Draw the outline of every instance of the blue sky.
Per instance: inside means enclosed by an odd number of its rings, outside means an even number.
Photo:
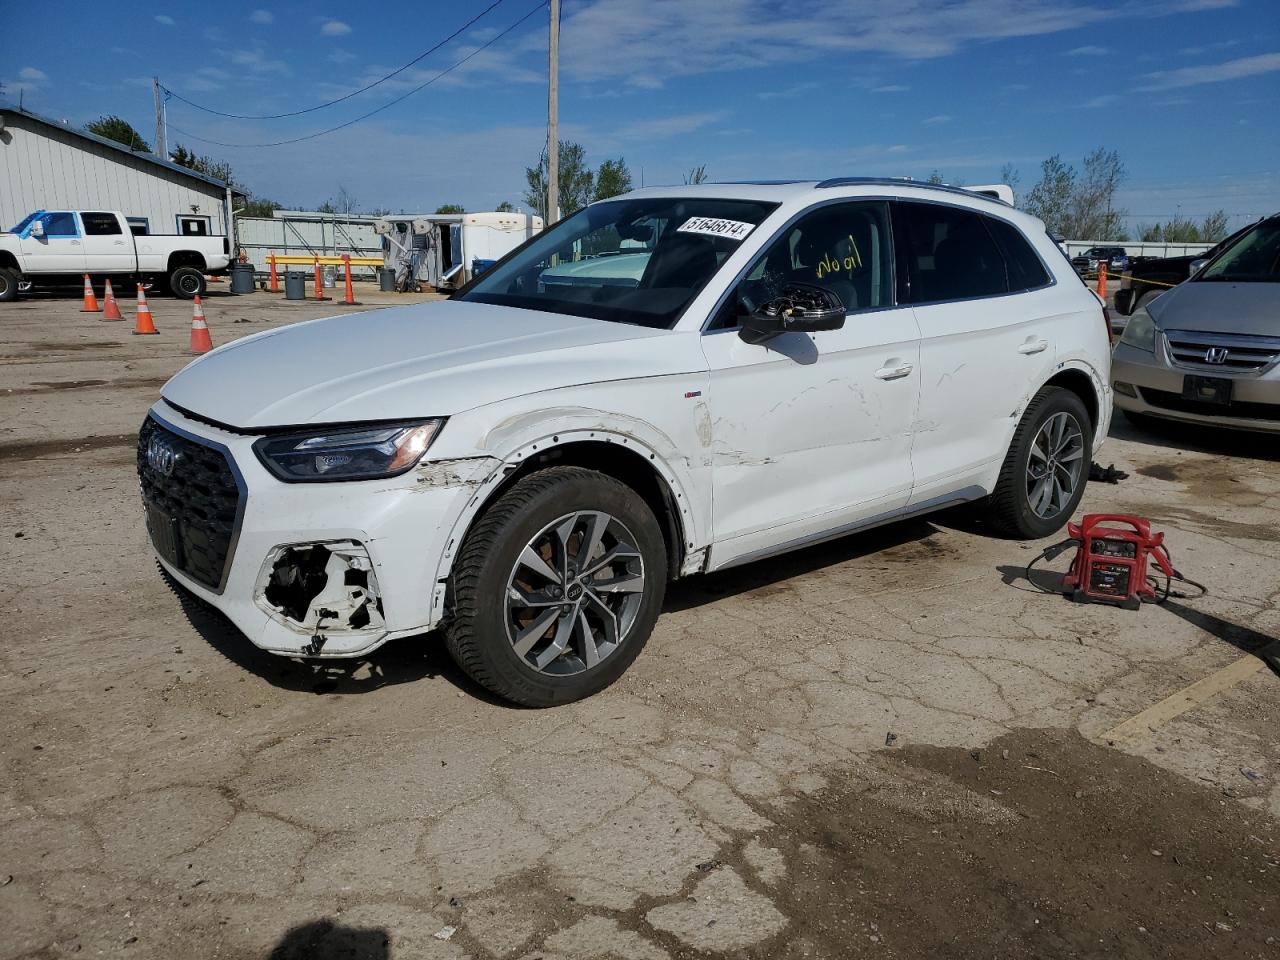
[[[561,137],[583,142],[593,163],[620,154],[646,184],[678,183],[687,169],[705,162],[713,179],[874,175],[927,177],[932,170],[969,183],[993,181],[1006,161],[1020,169],[1023,191],[1036,182],[1040,160],[1057,152],[1073,164],[1100,144],[1120,151],[1131,176],[1119,200],[1135,223],[1224,209],[1237,218],[1280,211],[1280,4],[1275,0],[955,0],[940,2],[861,0],[565,0],[562,21]],[[379,4],[361,11],[339,4],[241,3],[108,4],[73,2],[7,5],[0,55],[3,96],[76,124],[116,112],[153,138],[151,75],[192,101],[229,113],[261,114],[303,109],[350,91],[406,63],[488,7],[494,0]],[[536,162],[545,136],[547,15],[544,8],[487,48],[478,49],[536,7],[539,0],[504,0],[456,41],[368,93],[306,116],[274,121],[233,121],[169,100],[169,140],[228,161],[252,191],[295,207],[311,207],[345,187],[361,206],[428,211],[447,201],[482,210],[522,194],[523,168]],[[280,147],[229,147],[195,139],[253,145],[304,136],[383,106],[469,54],[466,64],[373,117],[326,136]]]

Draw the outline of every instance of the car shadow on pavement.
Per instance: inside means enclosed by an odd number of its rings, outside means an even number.
[[[356,658],[308,659],[276,655],[258,648],[222,613],[193,594],[157,565],[160,574],[178,601],[189,624],[216,651],[240,668],[256,675],[279,689],[317,694],[356,694],[369,693],[388,686],[431,678],[445,679],[468,695],[499,706],[512,707],[472,681],[456,667],[445,648],[443,640],[437,633],[425,633],[393,640],[365,656]]]
[[[1127,421],[1118,411],[1113,419],[1108,436],[1153,447],[1268,461],[1280,461],[1280,444],[1275,443],[1275,434],[1255,432],[1156,420],[1150,428],[1137,426]]]
[[[1181,598],[1172,597],[1157,604],[1144,605],[1144,610],[1126,611],[1115,607],[1116,617],[1151,616],[1145,607],[1156,607],[1181,619],[1246,654],[1253,655],[1264,661],[1274,672],[1280,675],[1280,642],[1277,638],[1192,607]],[[1004,584],[1020,590],[1044,594],[1046,603],[1068,602],[1062,592],[1064,573],[1052,570],[1001,565],[996,567]],[[1152,624],[1151,629],[1159,629],[1159,624]]]
[[[383,928],[365,928],[349,927],[324,919],[309,922],[290,929],[271,950],[268,960],[387,960],[391,957],[389,932]]]
[[[894,548],[918,545],[919,560],[941,550],[933,550],[929,540],[938,530],[933,524],[922,520],[905,520],[861,533],[852,534],[807,548],[722,571],[675,581],[668,585],[664,607],[664,613],[692,609],[730,597],[777,585],[831,566]]]

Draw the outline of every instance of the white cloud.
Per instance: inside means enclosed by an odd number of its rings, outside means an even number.
[[[1136,89],[1143,91],[1152,91],[1181,88],[1242,78],[1280,71],[1280,53],[1270,53],[1251,57],[1241,58],[1214,65],[1208,65],[1153,72],[1145,75],[1145,83]]]
[[[952,117],[949,115],[935,115],[924,119],[921,123],[929,125],[943,124],[951,121]]]
[[[341,36],[351,33],[351,27],[346,23],[335,19],[331,19],[323,22],[320,29],[322,34],[329,36]]]
[[[28,66],[20,69],[15,78],[0,76],[0,84],[2,84],[6,94],[16,100],[19,93],[30,94],[46,88],[49,84],[48,74],[37,68]]]
[[[906,92],[911,89],[909,86],[900,84],[889,84],[875,87],[870,92],[877,93],[889,93]]]
[[[331,62],[338,64],[346,63],[356,58],[357,55],[345,50],[338,49],[330,53],[326,58]]]
[[[757,96],[761,99],[772,99],[796,97],[804,93],[819,88],[819,83],[812,81],[793,84],[787,87],[760,92]]]
[[[251,12],[249,19],[252,23],[262,25],[273,24],[275,17],[272,11],[265,9],[256,9]]]
[[[163,14],[153,16],[155,21],[163,25],[170,26],[174,26],[176,22],[173,17]]]
[[[1113,52],[1110,48],[1094,45],[1085,45],[1063,52],[1067,56],[1105,56],[1109,55]]]
[[[21,68],[18,75],[20,80],[33,84],[38,84],[48,81],[48,75],[38,68],[28,67]]]
[[[701,112],[667,116],[644,120],[632,120],[617,128],[611,136],[619,140],[645,140],[662,139],[692,132],[720,121],[728,115],[724,110],[714,112]]]
[[[1090,109],[1103,108],[1115,102],[1119,98],[1115,95],[1109,94],[1104,94],[1092,98],[1081,105],[1083,108]]]
[[[256,76],[274,75],[283,76],[291,75],[291,70],[283,60],[269,58],[261,47],[235,49],[229,53],[230,63]]]

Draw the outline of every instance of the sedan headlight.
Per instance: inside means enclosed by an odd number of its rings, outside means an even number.
[[[443,424],[443,419],[386,424],[323,428],[308,432],[269,435],[256,441],[253,447],[261,462],[278,478],[287,482],[360,480],[391,477],[411,469],[422,457]]]
[[[1154,322],[1145,307],[1140,307],[1129,317],[1121,338],[1121,342],[1147,352],[1154,352],[1156,328]]]

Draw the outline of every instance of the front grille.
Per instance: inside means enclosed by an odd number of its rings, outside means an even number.
[[[1140,386],[1139,391],[1143,399],[1152,406],[1172,411],[1212,416],[1280,422],[1280,404],[1272,404],[1233,400],[1228,404],[1218,404],[1186,399],[1177,393]]]
[[[1178,365],[1197,369],[1255,373],[1264,371],[1280,360],[1280,338],[1259,336],[1208,333],[1172,330],[1165,333],[1171,359]]]
[[[228,457],[220,450],[175,433],[148,417],[139,433],[137,460],[142,499],[148,508],[148,524],[153,542],[163,557],[196,581],[213,590],[220,591],[231,559],[241,511],[242,490]],[[175,452],[171,472],[166,475],[152,465],[147,454],[152,439],[160,440]],[[168,519],[170,529],[163,534],[152,526]]]

